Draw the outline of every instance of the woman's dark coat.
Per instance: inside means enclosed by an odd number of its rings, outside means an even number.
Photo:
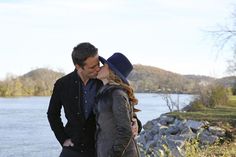
[[[120,87],[116,85],[104,85],[100,90],[98,94],[97,101],[97,105],[95,105],[95,109],[97,126],[96,137],[96,141],[97,157],[138,157],[139,153],[136,142],[134,140],[131,129],[131,121],[132,111],[133,107],[130,105],[127,93]]]

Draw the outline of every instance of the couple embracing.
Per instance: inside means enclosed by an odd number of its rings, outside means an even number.
[[[98,49],[90,43],[81,43],[73,49],[72,55],[72,59],[75,66],[75,70],[69,74],[61,78],[56,81],[50,101],[47,114],[50,125],[57,139],[63,148],[60,157],[139,157],[139,151],[134,137],[140,132],[142,126],[135,113],[138,110],[134,108],[138,101],[135,97],[133,90],[127,81],[127,77],[133,69],[133,67],[128,58],[121,53],[115,53],[106,60],[102,57],[98,55]],[[64,127],[61,117],[61,112],[63,106],[67,122]],[[104,65],[100,67],[100,61]]]

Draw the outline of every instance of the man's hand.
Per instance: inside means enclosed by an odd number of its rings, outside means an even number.
[[[132,118],[131,127],[133,136],[136,137],[138,134],[138,128],[137,119],[136,118]]]
[[[73,147],[74,145],[74,143],[70,140],[72,139],[68,139],[64,141],[66,142],[63,143],[63,146],[67,147],[71,147],[69,146]]]

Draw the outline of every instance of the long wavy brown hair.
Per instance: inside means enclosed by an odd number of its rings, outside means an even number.
[[[125,89],[128,95],[128,96],[130,103],[133,107],[134,111],[134,112],[138,112],[141,110],[134,108],[134,105],[137,105],[138,103],[138,99],[134,96],[134,92],[132,87],[129,85],[123,82],[113,71],[109,69],[109,74],[108,81],[111,83],[116,83],[120,85],[121,87]]]

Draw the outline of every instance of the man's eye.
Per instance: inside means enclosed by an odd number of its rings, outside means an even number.
[[[90,67],[90,69],[94,69],[98,66],[93,66],[95,67]]]

